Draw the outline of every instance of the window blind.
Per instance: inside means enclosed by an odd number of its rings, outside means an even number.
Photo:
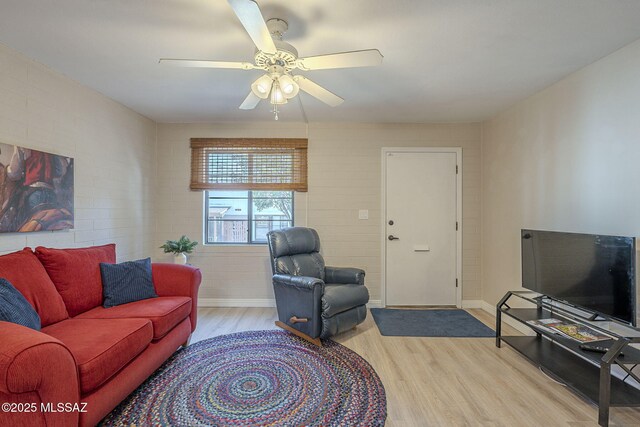
[[[307,139],[247,139],[225,138],[191,138],[191,178],[190,189],[195,190],[231,190],[235,189],[256,190],[307,191]]]

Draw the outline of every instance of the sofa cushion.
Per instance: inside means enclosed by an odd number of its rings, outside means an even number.
[[[366,286],[355,284],[325,284],[325,289],[322,298],[322,316],[326,318],[334,316],[334,315],[367,303],[369,299],[369,294]]]
[[[81,392],[85,394],[97,388],[118,372],[145,349],[151,341],[153,334],[151,322],[145,319],[76,319],[65,320],[42,329],[42,332],[59,340],[72,352],[78,368]]]
[[[36,311],[39,315],[42,327],[69,318],[64,302],[43,266],[29,247],[20,251],[0,256],[0,277],[7,279],[20,292]]]
[[[39,331],[41,328],[40,318],[34,309],[27,301],[21,293],[6,279],[0,277],[0,320],[17,324]]]
[[[103,307],[108,308],[145,299],[154,298],[158,296],[155,291],[153,281],[151,263],[150,257],[145,259],[125,262],[117,264],[109,264],[101,263],[100,266],[103,289]]]
[[[115,244],[108,245],[73,249],[56,249],[41,247],[35,248],[35,253],[42,263],[62,298],[70,316],[74,316],[102,304],[102,284],[99,263],[115,263]]]
[[[108,319],[131,318],[141,318],[151,320],[153,327],[153,339],[156,340],[162,338],[174,327],[191,314],[191,298],[175,296],[176,297],[161,297],[138,301],[109,308],[97,307],[76,317],[78,319]]]

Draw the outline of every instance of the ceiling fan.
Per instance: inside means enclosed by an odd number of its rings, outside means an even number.
[[[161,58],[159,63],[188,67],[219,68],[247,70],[264,70],[264,74],[252,83],[250,92],[239,108],[246,110],[254,109],[261,100],[269,98],[276,120],[278,119],[278,105],[284,104],[297,95],[300,89],[332,107],[339,105],[345,100],[302,75],[293,75],[292,71],[296,69],[306,71],[328,69],[374,66],[381,64],[383,57],[377,49],[362,50],[299,58],[296,48],[281,39],[288,28],[288,23],[281,19],[270,19],[265,22],[258,5],[254,0],[227,0],[257,48],[253,63],[247,62],[231,62],[225,61]]]

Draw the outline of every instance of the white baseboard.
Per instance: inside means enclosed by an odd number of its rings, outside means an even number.
[[[485,311],[491,314],[495,317],[496,311],[496,307],[484,301],[481,301],[481,305],[480,308],[481,308]]]
[[[235,299],[213,298],[198,298],[198,306],[201,307],[258,307],[260,308],[265,307],[276,307],[275,300],[271,299]],[[373,308],[378,308],[382,307],[381,300],[370,300],[366,307]]]
[[[504,315],[501,317],[503,322],[514,328],[525,335],[535,335],[532,329],[515,320],[509,316]],[[496,313],[496,306],[488,303],[484,301],[481,301],[481,307],[485,311],[491,314],[495,317]]]
[[[275,307],[275,300],[271,299],[235,299],[213,298],[198,298],[198,306],[201,307]]]
[[[469,309],[482,308],[483,301],[481,300],[462,300],[461,307],[462,308],[464,309],[469,308]]]

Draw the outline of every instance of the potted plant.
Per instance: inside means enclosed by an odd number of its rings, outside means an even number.
[[[199,243],[195,241],[191,241],[187,236],[183,235],[177,241],[171,240],[167,240],[160,248],[164,250],[164,253],[174,253],[174,262],[177,264],[186,264],[187,260],[187,254],[192,253],[194,249]]]

